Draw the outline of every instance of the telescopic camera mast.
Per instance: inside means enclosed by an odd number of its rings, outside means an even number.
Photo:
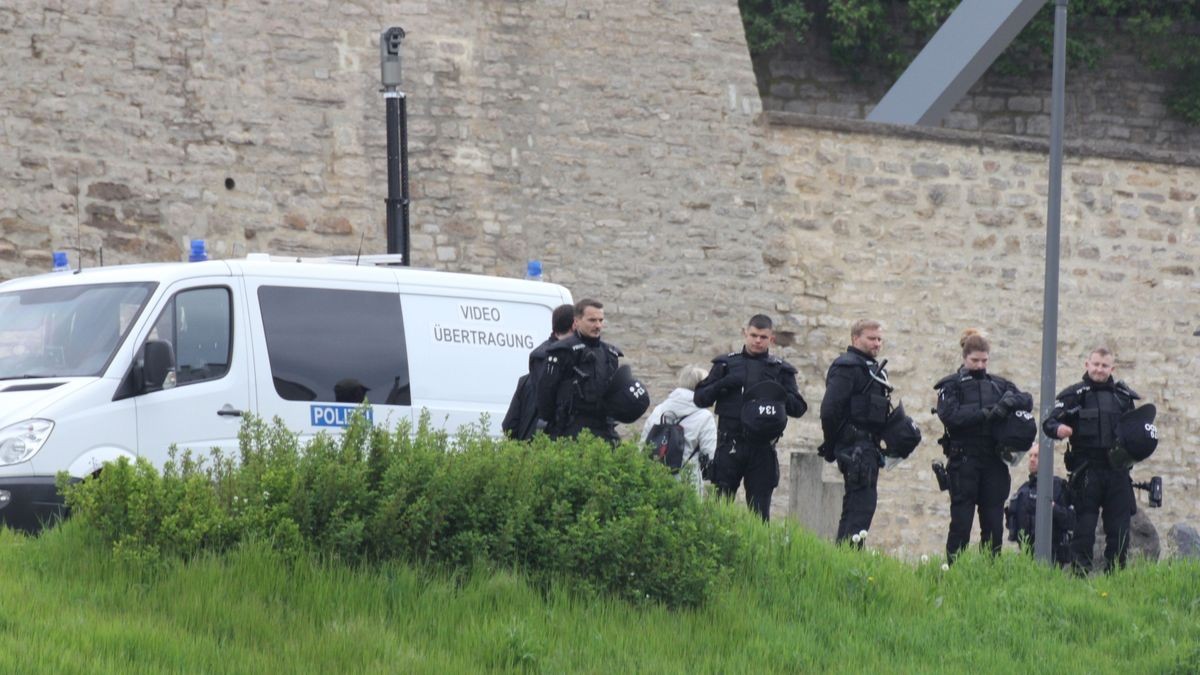
[[[405,31],[399,27],[391,27],[380,35],[380,49],[382,89],[386,104],[386,115],[388,170],[387,224],[387,253],[392,254],[400,253],[402,257],[401,265],[410,266],[409,223],[409,202],[407,140],[406,95],[398,89],[401,81],[401,61],[400,50]]]

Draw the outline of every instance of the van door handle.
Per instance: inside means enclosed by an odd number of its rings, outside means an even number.
[[[225,404],[221,409],[217,411],[217,414],[221,416],[242,416],[244,413],[244,411],[233,408],[233,406],[229,404]]]

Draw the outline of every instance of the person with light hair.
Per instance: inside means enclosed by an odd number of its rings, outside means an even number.
[[[1053,412],[1043,423],[1043,431],[1052,439],[1070,441],[1063,461],[1069,473],[1068,483],[1071,490],[1071,501],[1075,508],[1076,522],[1071,544],[1073,570],[1082,575],[1092,570],[1096,527],[1102,511],[1106,543],[1104,551],[1106,571],[1125,566],[1129,543],[1131,519],[1136,506],[1129,469],[1110,463],[1109,452],[1118,442],[1117,434],[1121,416],[1134,408],[1139,395],[1123,382],[1114,379],[1115,355],[1106,346],[1096,346],[1088,355],[1082,380],[1057,393]]]
[[[651,429],[657,424],[674,420],[682,427],[684,442],[683,463],[678,473],[679,479],[691,483],[703,496],[703,470],[712,460],[717,446],[717,427],[714,415],[709,410],[697,407],[693,401],[695,387],[708,375],[708,370],[700,365],[690,364],[682,367],[678,374],[677,386],[664,401],[655,407],[647,419],[641,437],[643,444],[647,441]]]
[[[863,538],[870,528],[877,505],[877,486],[879,469],[883,464],[881,436],[891,411],[890,399],[893,388],[889,381],[884,362],[876,361],[884,343],[882,324],[875,319],[860,319],[851,324],[851,345],[829,367],[826,378],[826,391],[821,404],[820,412],[823,440],[817,452],[828,462],[835,462],[844,479],[844,494],[836,539],[838,543],[849,542],[860,548],[864,545]]]

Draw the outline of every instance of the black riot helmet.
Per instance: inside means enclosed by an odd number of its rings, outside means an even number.
[[[740,418],[744,434],[751,439],[773,441],[781,436],[787,424],[786,407],[787,392],[779,382],[772,380],[764,380],[751,386],[744,391]]]
[[[643,384],[634,377],[629,365],[621,365],[611,379],[604,397],[604,403],[608,415],[622,423],[631,423],[637,420],[646,410],[649,406],[650,400],[646,389]]]
[[[1158,434],[1154,421],[1156,414],[1156,407],[1152,404],[1147,404],[1123,414],[1118,425],[1117,442],[1108,454],[1110,464],[1115,468],[1126,469],[1148,458],[1156,449],[1158,442]]]
[[[1032,412],[1021,410],[1012,410],[1005,417],[991,423],[991,435],[1000,458],[1014,468],[1020,464],[1024,456],[1029,450],[1037,436],[1037,424]]]
[[[881,438],[883,446],[882,451],[885,456],[900,459],[907,458],[919,444],[922,438],[921,433],[914,420],[906,415],[902,402],[890,412],[881,434]]]

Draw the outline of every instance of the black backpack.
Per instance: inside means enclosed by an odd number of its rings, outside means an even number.
[[[685,463],[684,450],[686,446],[685,435],[681,422],[689,416],[679,417],[673,412],[667,411],[662,414],[659,423],[653,425],[648,433],[646,442],[649,446],[652,459],[664,464],[674,472],[678,472],[681,466]],[[691,460],[691,455],[686,459]]]

